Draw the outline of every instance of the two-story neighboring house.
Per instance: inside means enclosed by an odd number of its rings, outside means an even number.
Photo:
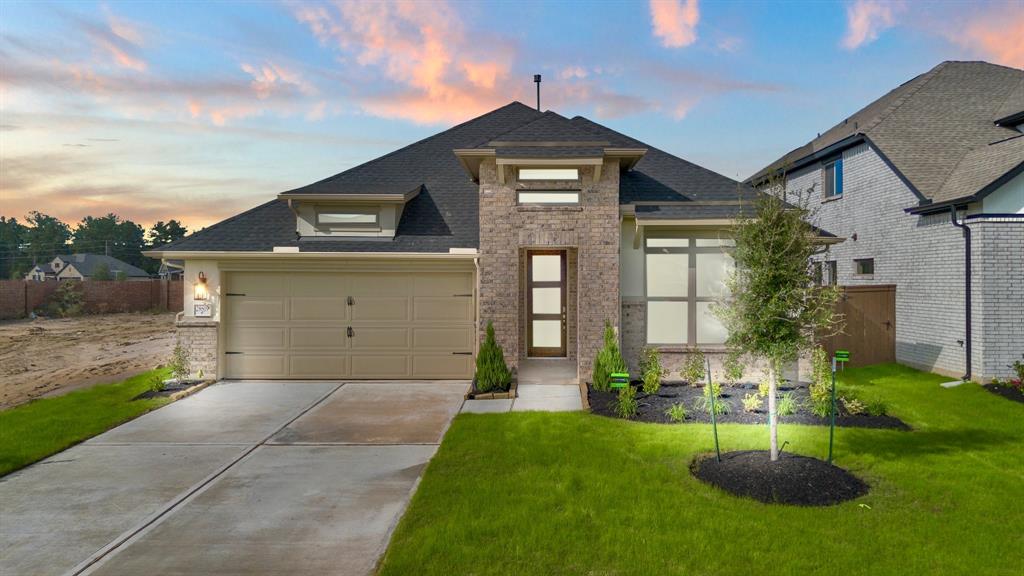
[[[784,172],[787,193],[810,193],[818,210],[817,225],[845,239],[820,258],[824,281],[846,286],[895,285],[895,353],[897,362],[937,372],[983,380],[1011,375],[1008,365],[1024,356],[1024,87],[1024,71],[982,62],[946,62],[903,84],[751,177],[751,183],[764,182],[770,173]]]
[[[633,368],[643,345],[661,348],[670,366],[689,347],[721,352],[726,335],[710,308],[731,265],[725,231],[742,208],[756,198],[756,190],[581,117],[568,118],[516,102],[322,181],[279,194],[276,199],[146,254],[185,261],[185,312],[177,331],[180,344],[192,355],[193,366],[225,378],[469,378],[473,373],[473,356],[487,323],[491,321],[509,362],[562,362],[575,375],[588,375],[606,321],[619,330],[627,360]]]

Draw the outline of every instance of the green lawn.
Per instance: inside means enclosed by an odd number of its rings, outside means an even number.
[[[116,383],[99,385],[57,397],[40,399],[0,412],[0,476],[23,467],[76,444],[167,403],[167,398],[133,400],[134,397],[150,388],[150,384],[155,378],[164,379],[169,377],[169,369],[156,369]]]
[[[581,413],[519,413],[457,416],[395,533],[380,570],[381,574],[584,574],[589,575],[880,574],[1024,574],[1024,405],[1002,399],[972,384],[946,390],[937,384],[950,379],[893,365],[846,370],[841,383],[862,397],[884,397],[892,414],[914,426],[913,432],[858,429],[837,429],[836,461],[872,484],[870,495],[828,509],[785,507],[736,498],[692,479],[687,468],[694,455],[714,448],[709,424],[667,426],[619,421]],[[827,450],[827,427],[781,426],[780,437],[792,452],[824,457]],[[767,448],[765,426],[721,425],[720,438],[724,450]]]

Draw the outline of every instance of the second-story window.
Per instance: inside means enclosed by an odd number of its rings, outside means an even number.
[[[379,207],[332,207],[317,209],[316,218],[317,227],[338,231],[366,231],[379,230]]]
[[[520,168],[518,174],[519,181],[575,181],[579,180],[579,170],[576,168]]]
[[[832,162],[826,163],[823,170],[823,183],[824,197],[827,198],[841,197],[843,193],[843,162],[841,158]]]
[[[528,205],[532,204],[539,205],[572,205],[579,204],[579,191],[568,190],[566,191],[522,191],[518,192],[518,203],[521,205]]]

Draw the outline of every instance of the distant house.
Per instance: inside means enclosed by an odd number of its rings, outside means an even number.
[[[165,260],[161,262],[161,265],[158,271],[158,275],[161,279],[170,280],[177,280],[182,278],[184,271],[184,260],[176,259],[178,260]]]
[[[55,278],[55,275],[49,263],[42,265],[35,265],[26,275],[24,280],[31,281],[43,281]]]
[[[73,254],[71,255],[59,255],[54,258],[49,265],[52,270],[52,274],[59,280],[74,279],[80,280],[85,279],[91,279],[97,271],[105,264],[112,280],[117,278],[123,273],[126,280],[145,280],[151,278],[148,272],[110,256],[91,254]]]

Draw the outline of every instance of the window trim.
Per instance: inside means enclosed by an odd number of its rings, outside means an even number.
[[[832,286],[838,286],[838,265],[836,260],[825,260],[824,265],[825,273],[827,273],[827,282],[823,285]]]
[[[541,190],[528,189],[524,190],[517,190],[516,202],[520,206],[578,206],[581,202],[581,191],[577,189],[565,190]],[[574,195],[575,201],[523,201],[523,195],[537,195],[539,194]]]
[[[379,206],[356,206],[328,207],[316,207],[314,215],[316,228],[321,230],[363,232],[373,232],[381,230],[381,215]],[[375,222],[353,223],[344,224],[340,223],[327,223],[321,222],[321,214],[344,214],[346,213],[351,214],[372,215]]]
[[[645,308],[644,323],[644,345],[659,348],[677,348],[681,347],[707,349],[724,347],[725,343],[707,342],[700,342],[697,337],[698,303],[713,303],[719,300],[713,296],[699,296],[697,292],[698,279],[696,272],[698,254],[730,254],[734,246],[725,245],[717,246],[697,246],[697,239],[717,239],[729,243],[732,239],[723,239],[720,234],[694,231],[659,231],[645,233],[642,246],[643,256],[643,295]],[[648,254],[687,254],[687,288],[685,296],[648,296]],[[686,306],[686,325],[684,342],[648,342],[648,302],[683,302]],[[688,240],[686,247],[648,247],[648,239],[679,238]]]
[[[875,260],[873,256],[868,258],[854,258],[854,275],[861,277],[872,277],[875,273]],[[868,272],[863,272],[860,266],[864,263],[869,263],[871,270]]]
[[[840,157],[823,163],[822,168],[822,197],[824,201],[842,198],[844,190],[844,174],[843,159]],[[831,183],[829,183],[829,169],[832,169],[832,174]],[[831,194],[829,191],[831,187]]]

